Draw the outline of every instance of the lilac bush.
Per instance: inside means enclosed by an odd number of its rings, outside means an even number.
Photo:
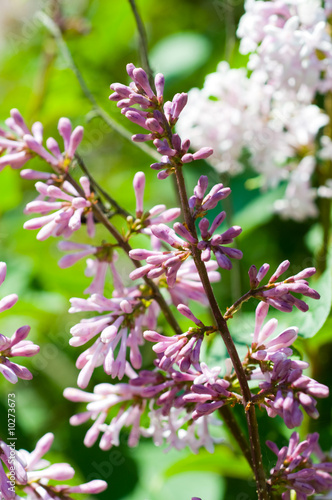
[[[299,427],[305,415],[318,419],[317,399],[329,397],[328,387],[303,373],[310,364],[294,357],[293,347],[300,330],[296,325],[279,331],[277,318],[268,317],[271,308],[287,314],[297,309],[304,314],[320,294],[306,281],[317,272],[313,266],[285,278],[290,263],[287,259],[279,265],[266,284],[261,284],[270,269],[269,263],[249,268],[248,291],[223,313],[211,284],[232,270],[234,260],[240,260],[245,252],[234,245],[243,228],[239,226],[222,227],[228,215],[220,206],[232,191],[221,183],[210,186],[208,176],[198,174],[193,194],[187,191],[184,173],[195,161],[209,159],[215,163],[219,162],[201,130],[193,142],[199,149],[192,152],[190,140],[178,134],[187,128],[182,125],[175,131],[180,115],[186,116],[187,93],[176,94],[171,101],[164,101],[164,76],[158,73],[152,82],[145,70],[130,63],[126,67],[131,84],[113,83],[110,99],[127,119],[142,128],[131,138],[135,142],[150,142],[162,158],[150,165],[160,181],[175,177],[180,207],[168,208],[163,203],[150,208],[144,206],[145,173],[137,171],[132,182],[136,203],[135,214],[128,214],[126,206],[116,213],[124,218],[122,231],[117,228],[106,202],[118,207],[97,185],[77,151],[83,137],[83,127],[73,129],[68,118],[60,118],[58,129],[64,143],[63,153],[56,139],[48,138],[44,144],[42,123],[35,122],[30,129],[17,109],[13,109],[4,129],[0,129],[0,168],[20,169],[37,156],[51,171],[21,170],[23,179],[36,181],[36,198],[27,204],[24,211],[27,216],[39,214],[25,222],[24,229],[38,230],[36,239],[60,238],[59,249],[65,253],[58,263],[61,268],[68,268],[87,257],[86,275],[93,279],[82,297],[71,297],[69,313],[86,313],[70,330],[69,345],[79,349],[77,387],[65,387],[64,398],[75,403],[86,403],[86,410],[72,416],[69,423],[75,427],[92,421],[84,439],[85,446],[91,447],[98,441],[102,451],[119,445],[121,429],[128,429],[128,446],[135,447],[141,438],[151,438],[156,445],[180,450],[188,446],[194,454],[203,446],[211,453],[222,438],[213,430],[225,422],[253,471],[258,500],[281,498],[303,500],[315,494],[327,494],[332,491],[331,460],[320,448],[317,433],[309,434],[302,443],[297,432],[292,433],[288,445],[280,448],[269,440],[267,445],[277,457],[276,465],[267,473],[263,462],[256,409],[263,409],[270,418],[280,417],[288,429]],[[243,50],[252,52],[250,78],[232,69],[230,79],[245,80],[246,92],[238,106],[246,106],[245,99],[255,100],[260,84],[268,101],[265,113],[284,102],[272,89],[286,93],[289,103],[295,94],[301,96],[299,109],[290,111],[289,129],[280,131],[276,147],[265,162],[285,161],[302,142],[291,137],[302,114],[306,116],[308,128],[305,144],[311,143],[326,119],[311,102],[315,93],[330,91],[330,40],[324,30],[327,12],[317,7],[318,19],[306,23],[294,2],[247,2],[247,11],[239,27]],[[77,486],[56,483],[73,479],[74,469],[67,463],[51,464],[43,458],[51,446],[54,434],[48,433],[38,441],[35,451],[17,450],[0,440],[0,491],[5,500],[17,497],[67,500],[75,493],[97,494],[107,487],[106,481],[96,480]],[[10,361],[12,357],[37,355],[40,348],[27,339],[30,328],[23,325],[10,338],[1,334],[0,371],[10,383],[33,377],[28,369]],[[247,340],[247,352],[240,356],[230,324],[242,305],[252,299],[258,300],[252,337]],[[229,354],[225,366],[211,366],[206,357],[205,345],[220,335]],[[279,47],[287,34],[294,58],[287,74]],[[234,406],[241,408],[246,419],[249,441],[244,437],[235,417],[229,418]],[[119,252],[126,254],[133,269],[124,280],[119,270]],[[223,64],[208,84],[222,83],[223,92],[229,83],[221,78],[227,69]],[[0,312],[10,309],[18,299],[14,293],[0,300]],[[207,307],[209,320],[202,321],[194,311],[195,302]],[[298,80],[298,68],[304,68],[305,62],[315,77]],[[278,182],[285,174],[273,171],[266,174],[266,183]],[[143,352],[153,352],[153,367],[145,368]],[[99,242],[96,236],[96,225],[103,226],[106,238]],[[137,234],[145,238],[143,248],[133,248]],[[75,167],[83,163],[85,175],[76,180]],[[263,111],[248,107],[245,121]],[[113,290],[110,295],[105,285],[108,273],[112,276]],[[5,280],[6,265],[0,262],[0,284]],[[237,144],[230,153],[236,156],[244,144]],[[226,155],[220,168],[225,170],[230,159]],[[95,371],[105,380],[94,384]],[[306,213],[299,211],[296,217],[303,218]],[[193,111],[199,114],[201,101]],[[165,332],[161,318],[169,325]],[[318,49],[325,54],[321,59],[317,55]],[[181,316],[191,325],[184,327]],[[309,298],[309,304],[297,296]]]

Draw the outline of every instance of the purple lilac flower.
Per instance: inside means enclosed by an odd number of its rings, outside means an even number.
[[[321,297],[315,289],[310,288],[306,279],[312,276],[317,270],[313,267],[307,268],[295,275],[288,278],[281,282],[277,282],[278,278],[288,269],[290,262],[286,259],[278,267],[272,276],[269,280],[268,284],[257,289],[260,283],[267,273],[269,269],[269,264],[265,264],[257,271],[256,266],[251,266],[249,270],[250,285],[254,296],[269,304],[275,308],[284,312],[291,312],[294,306],[304,312],[308,310],[309,306],[302,300],[291,294],[298,293],[317,300]]]
[[[24,464],[25,476],[17,478],[17,483],[29,497],[36,498],[42,498],[46,500],[54,499],[59,500],[66,498],[70,499],[70,493],[85,493],[96,494],[103,491],[107,488],[107,482],[100,480],[95,480],[78,486],[60,485],[53,485],[48,484],[49,480],[62,481],[72,479],[75,473],[74,469],[67,463],[50,464],[50,462],[42,458],[49,450],[52,444],[54,437],[53,433],[47,433],[38,441],[34,450],[30,453],[25,450],[19,450],[18,454],[22,463]]]
[[[213,452],[213,444],[218,441],[210,435],[209,424],[221,425],[220,420],[216,421],[211,415],[204,415],[192,421],[192,404],[187,404],[182,397],[189,391],[188,383],[190,385],[197,375],[197,371],[190,374],[183,374],[173,371],[164,376],[160,372],[143,370],[138,375],[132,374],[129,384],[121,383],[113,385],[104,383],[96,386],[93,393],[88,393],[78,389],[70,388],[65,389],[64,396],[71,401],[87,403],[87,411],[73,416],[70,420],[71,425],[79,425],[90,419],[94,422],[85,437],[84,444],[89,447],[95,443],[101,433],[100,447],[105,450],[119,445],[120,430],[124,427],[131,427],[128,442],[129,446],[136,446],[140,436],[147,437],[153,437],[155,444],[160,447],[164,441],[171,447],[181,449],[188,445],[196,454],[201,446],[205,446],[209,451]],[[149,427],[142,427],[141,423],[142,415],[148,409]],[[107,424],[109,412],[116,407],[118,411]]]
[[[251,371],[250,379],[265,379],[258,384],[262,391],[256,397],[263,402],[270,417],[281,416],[288,428],[293,428],[301,424],[303,417],[300,407],[302,407],[310,417],[315,418],[319,416],[316,406],[316,398],[322,398],[327,397],[329,392],[327,387],[302,374],[303,370],[309,367],[308,363],[298,360],[288,359],[294,353],[289,346],[297,339],[298,328],[292,327],[288,328],[273,339],[268,340],[274,332],[278,324],[276,319],[271,319],[263,326],[269,308],[268,304],[261,302],[256,309],[256,321],[252,345],[247,357],[247,363],[260,366],[255,370]]]
[[[40,229],[37,235],[37,239],[42,241],[51,236],[60,236],[69,237],[72,233],[80,228],[83,215],[86,219],[88,236],[93,237],[95,232],[95,227],[93,217],[92,207],[95,202],[93,193],[91,193],[89,180],[85,177],[81,177],[80,182],[84,192],[85,198],[79,195],[75,190],[73,196],[73,190],[69,193],[53,185],[48,185],[41,182],[36,182],[36,190],[43,196],[49,199],[46,201],[38,199],[27,204],[25,211],[26,214],[41,212],[42,216],[28,221],[24,224],[24,229]],[[54,201],[58,199],[63,201]]]
[[[114,287],[118,293],[123,294],[124,292],[124,286],[120,277],[115,267],[115,263],[118,259],[118,255],[111,244],[105,243],[98,247],[86,244],[82,244],[69,241],[62,241],[58,244],[58,248],[63,251],[73,251],[73,253],[66,255],[60,259],[58,263],[60,268],[72,267],[77,261],[90,255],[94,255],[95,259],[88,258],[86,262],[87,266],[84,274],[88,277],[93,277],[93,281],[85,291],[83,292],[87,294],[96,294],[103,295],[105,286],[105,280],[108,269],[111,271]]]
[[[278,459],[275,467],[270,471],[271,476],[268,482],[274,491],[287,488],[287,491],[282,494],[282,500],[291,500],[291,491],[295,491],[297,500],[305,500],[315,493],[325,493],[331,490],[332,486],[332,462],[322,460],[322,452],[318,444],[319,433],[309,434],[305,441],[299,442],[299,434],[295,431],[290,438],[289,445],[283,447],[279,450],[276,444],[270,441],[266,442],[267,446],[277,455]],[[316,455],[320,462],[313,461],[312,455]]]
[[[208,305],[208,301],[196,267],[194,261],[187,259],[181,266],[177,274],[175,283],[173,287],[167,287],[169,293],[173,304],[177,306],[182,303],[188,304],[188,300],[193,300],[204,305]],[[205,263],[210,283],[218,282],[221,278],[220,273],[216,271],[218,265],[216,261],[209,260],[209,262]],[[160,287],[164,286],[163,282],[163,278],[160,278],[158,283]]]
[[[308,366],[306,362],[291,360],[286,358],[286,353],[275,353],[280,358],[275,360],[272,371],[265,371],[264,376],[266,381],[259,384],[260,388],[267,394],[264,400],[268,414],[272,417],[278,415],[283,418],[288,428],[293,428],[301,424],[303,417],[300,407],[301,406],[310,417],[317,419],[319,414],[316,408],[317,402],[315,398],[325,398],[329,396],[329,391],[328,387],[302,374],[302,370]]]
[[[142,331],[143,327],[151,328],[155,327],[156,319],[159,309],[154,301],[147,306],[141,291],[135,287],[128,289],[123,289],[123,296],[115,295],[112,299],[108,299],[101,295],[94,294],[87,299],[73,298],[71,302],[72,306],[68,312],[72,313],[90,311],[97,312],[101,315],[82,320],[71,329],[72,338],[69,345],[76,346],[81,346],[97,336],[95,342],[78,357],[76,365],[81,371],[78,378],[78,387],[86,388],[96,367],[103,365],[105,372],[113,377],[123,378],[126,368],[126,353],[128,347],[130,352],[130,361],[133,367],[137,369],[141,367],[142,359],[139,348],[143,343]],[[118,351],[115,358],[115,352],[118,347]]]
[[[231,192],[230,188],[226,188],[220,183],[213,186],[213,187],[207,195],[205,195],[208,185],[208,177],[203,175],[199,179],[194,189],[194,194],[189,200],[189,204],[191,211],[192,215],[196,218],[203,214],[207,211],[212,209],[216,207],[219,201],[226,198]]]
[[[272,339],[269,339],[275,331],[278,325],[278,321],[274,318],[271,319],[263,326],[264,321],[268,313],[269,308],[269,304],[264,302],[260,302],[256,309],[256,316],[255,329],[251,349],[251,357],[260,361],[274,360],[278,351],[285,353],[291,352],[287,348],[294,343],[298,334],[298,328],[294,327],[291,327],[285,330],[276,337]]]
[[[177,229],[178,234],[184,235],[190,241],[185,241],[179,238],[174,230],[163,224],[154,225],[150,227],[152,234],[159,239],[165,242],[177,250],[173,251],[164,251],[164,252],[139,249],[132,250],[128,253],[133,260],[146,260],[147,264],[144,266],[136,269],[128,276],[133,280],[146,276],[151,279],[157,278],[165,274],[167,283],[169,287],[173,287],[176,282],[177,273],[184,261],[191,255],[190,244],[197,242],[181,224],[178,223],[173,226]],[[179,227],[184,228],[185,232],[178,230]]]
[[[15,493],[16,483],[21,484],[26,484],[27,480],[26,465],[25,461],[20,453],[12,446],[0,440],[0,491],[1,497],[5,500],[12,500],[16,497]],[[3,463],[8,470],[8,475],[6,474]]]
[[[64,397],[75,402],[87,402],[87,411],[73,416],[70,420],[71,425],[79,425],[90,419],[95,421],[87,433],[84,440],[85,446],[90,447],[96,442],[101,432],[100,448],[104,450],[110,449],[114,445],[119,447],[120,441],[120,432],[123,427],[133,426],[128,441],[129,446],[136,446],[140,433],[140,420],[146,405],[146,401],[139,401],[141,389],[123,383],[114,385],[105,383],[95,386],[93,393],[87,393],[78,389],[70,388],[65,389],[64,393]],[[109,424],[105,423],[110,409],[119,404],[120,406],[118,413],[114,416]],[[136,397],[136,403],[133,401]]]
[[[205,262],[209,261],[211,257],[211,252],[213,252],[216,258],[219,267],[228,270],[232,269],[232,264],[230,258],[240,259],[243,257],[243,253],[239,249],[233,248],[229,248],[224,246],[234,242],[234,238],[238,236],[242,232],[242,228],[238,226],[233,226],[228,229],[222,234],[213,234],[226,217],[226,212],[222,212],[216,216],[209,229],[210,224],[207,218],[202,218],[199,223],[199,226],[201,233],[202,240],[197,244],[197,248],[202,251],[201,256],[202,260]]]
[[[129,86],[117,83],[111,85],[111,89],[115,91],[109,98],[113,101],[117,101],[117,105],[129,120],[145,129],[147,133],[143,134],[136,134],[132,137],[133,141],[142,142],[151,140],[162,157],[160,162],[152,164],[151,168],[159,170],[158,179],[164,179],[174,171],[175,166],[209,157],[214,151],[210,148],[203,148],[192,154],[188,153],[191,142],[187,139],[183,142],[178,135],[171,132],[187,102],[187,93],[176,94],[171,102],[163,103],[164,75],[156,74],[155,80],[156,94],[152,91],[146,72],[141,68],[137,68],[132,64],[127,64],[127,73],[133,81]],[[167,134],[169,139],[164,138]],[[132,106],[139,106],[138,109]]]
[[[10,383],[16,383],[19,378],[26,380],[32,379],[32,374],[28,369],[16,363],[12,362],[9,358],[17,357],[29,357],[33,356],[39,352],[40,348],[31,341],[25,340],[30,331],[30,326],[22,326],[9,338],[2,334],[0,334],[0,372]],[[16,294],[12,294],[2,298],[0,301],[0,313],[11,308],[17,302],[18,298]],[[4,282],[6,275],[7,268],[5,262],[0,262],[0,285]]]
[[[204,333],[207,329],[200,320],[196,318],[187,306],[183,304],[179,304],[177,308],[179,312],[196,324],[198,328],[191,328],[186,332],[181,335],[176,335],[169,337],[164,336],[154,331],[146,330],[143,335],[146,340],[157,343],[153,347],[154,352],[161,356],[157,363],[158,368],[166,371],[176,363],[179,367],[181,372],[187,372],[192,364],[196,370],[199,370],[200,349],[204,337]]]
[[[64,171],[66,172],[83,137],[83,127],[79,126],[72,131],[72,126],[70,120],[62,117],[59,121],[58,129],[64,140],[65,153],[62,153],[58,144],[53,138],[49,138],[46,143],[49,151],[43,147],[43,127],[41,123],[37,122],[33,124],[30,131],[18,109],[12,109],[10,118],[6,120],[6,124],[10,130],[10,132],[0,129],[0,152],[2,155],[0,158],[0,170],[8,165],[15,169],[21,168],[25,163],[36,155],[42,158],[48,163],[57,171]],[[32,170],[29,175],[33,175]]]
[[[136,200],[136,219],[133,225],[133,229],[147,234],[151,234],[149,226],[161,223],[169,223],[178,217],[181,212],[181,208],[173,208],[166,210],[166,206],[162,204],[154,206],[146,212],[144,212],[143,205],[143,201],[145,185],[145,174],[142,172],[137,172],[134,177],[133,184]]]
[[[0,371],[7,380],[12,383],[16,383],[19,378],[26,380],[32,379],[32,374],[28,369],[16,363],[12,362],[9,358],[17,357],[30,357],[35,355],[39,352],[40,348],[38,345],[33,344],[33,341],[25,340],[30,331],[30,326],[22,326],[9,338],[1,334],[0,335]]]

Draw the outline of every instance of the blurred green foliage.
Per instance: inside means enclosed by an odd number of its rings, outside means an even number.
[[[103,453],[96,444],[91,450],[83,447],[83,436],[89,426],[70,428],[68,421],[78,406],[64,400],[62,393],[65,387],[76,386],[77,370],[74,363],[81,349],[68,347],[69,330],[79,319],[67,313],[69,297],[82,296],[90,280],[84,276],[84,261],[67,270],[58,269],[57,262],[60,256],[54,239],[39,243],[34,232],[21,229],[26,218],[22,211],[26,203],[35,197],[33,183],[20,179],[18,173],[6,168],[0,176],[1,259],[8,264],[8,276],[0,294],[18,293],[20,298],[12,312],[1,314],[1,333],[10,334],[22,324],[32,325],[31,339],[42,346],[40,354],[25,363],[35,375],[32,382],[20,381],[14,388],[17,398],[17,431],[20,447],[30,449],[45,432],[53,431],[56,437],[50,459],[70,462],[77,470],[79,480],[103,477],[109,482],[109,489],[98,497],[128,500],[184,500],[200,495],[204,500],[255,499],[255,488],[245,463],[231,448],[221,444],[213,457],[203,450],[195,457],[188,451],[165,453],[147,440],[136,449],[127,449],[125,437],[119,449]],[[46,137],[58,137],[56,126],[60,116],[68,116],[74,124],[84,124],[85,134],[80,151],[93,176],[128,210],[133,212],[134,202],[131,184],[134,173],[142,169],[147,175],[146,208],[163,201],[169,207],[177,205],[171,181],[157,181],[155,173],[149,169],[150,158],[112,130],[99,118],[90,115],[91,105],[84,96],[74,75],[68,68],[53,39],[37,18],[21,16],[17,2],[17,23],[5,25],[0,46],[0,122],[4,121],[12,107],[18,108],[29,123],[39,119],[44,124]],[[166,97],[202,84],[207,73],[214,71],[218,62],[226,57],[234,68],[241,66],[246,60],[237,53],[237,44],[234,37],[237,22],[242,12],[242,3],[225,0],[169,0],[165,2],[142,0],[137,3],[146,26],[153,70],[166,72]],[[257,267],[268,261],[273,269],[286,258],[291,261],[290,274],[314,264],[321,242],[320,228],[311,221],[301,224],[281,220],[272,214],[271,201],[280,195],[276,192],[247,191],[244,186],[252,173],[246,172],[236,178],[227,180],[233,192],[231,201],[226,200],[224,207],[228,213],[228,223],[240,224],[245,229],[237,241],[245,256],[232,273],[222,272],[222,281],[214,287],[223,311],[248,287],[247,269],[254,263]],[[114,104],[108,101],[109,83],[126,81],[125,64],[130,61],[140,64],[136,26],[127,1],[78,0],[60,4],[67,27],[65,37],[78,67],[97,101],[117,121],[131,130],[136,129],[125,121]],[[314,338],[298,341],[298,349],[312,364],[312,374],[324,383],[328,383],[330,368],[328,355],[331,351],[331,318],[325,323],[331,304],[331,271],[330,266],[317,285],[324,299],[318,304],[311,302],[311,312],[301,316],[295,313],[281,317],[282,324],[299,324],[301,337],[311,337],[320,330]],[[245,350],[254,321],[254,304],[246,304],[231,328],[240,349]],[[263,443],[267,438],[283,444],[290,433],[278,418],[270,422],[262,411],[258,414]],[[306,421],[303,432],[319,428],[326,450],[332,443],[330,434],[331,412],[328,400],[318,404],[322,416],[318,423]],[[206,173],[214,183],[220,178],[206,163],[195,164],[185,171],[189,191],[195,185],[198,175]],[[206,355],[212,362],[221,363],[227,354],[219,338],[208,349]],[[1,379],[1,435],[6,432],[6,394],[14,389]],[[125,277],[130,268],[126,258],[120,257],[120,266]],[[106,379],[100,367],[94,378],[94,384]],[[263,447],[267,464],[274,463],[269,451]],[[102,227],[98,228],[98,237],[108,239]],[[33,10],[40,2],[26,0]],[[81,234],[74,237],[79,241],[88,241]],[[47,11],[52,1],[42,3]],[[45,168],[36,159],[34,167]],[[206,313],[196,305],[201,318]],[[242,413],[237,411],[239,420],[243,419]]]

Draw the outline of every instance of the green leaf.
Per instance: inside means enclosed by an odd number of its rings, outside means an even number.
[[[209,41],[204,35],[196,33],[186,32],[172,35],[163,39],[158,43],[154,47],[151,51],[150,56],[151,65],[156,71],[164,74],[166,78],[178,77],[185,76],[189,73],[193,72],[204,64],[209,58],[211,50],[211,46]]]
[[[313,281],[310,283],[311,287],[318,291],[321,297],[319,300],[308,299],[309,309],[306,313],[297,310],[289,314],[276,315],[279,319],[279,326],[287,326],[285,327],[296,325],[299,329],[299,335],[303,338],[312,338],[323,327],[330,313],[332,300],[332,257],[330,256],[326,270],[324,272],[317,281]]]
[[[166,478],[183,472],[192,471],[207,471],[214,472],[225,477],[233,477],[247,479],[252,476],[251,470],[246,460],[241,456],[235,454],[231,449],[224,446],[218,446],[213,454],[211,454],[207,451],[203,450],[197,455],[191,455],[172,464],[165,472]]]

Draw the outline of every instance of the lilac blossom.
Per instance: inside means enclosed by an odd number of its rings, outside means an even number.
[[[0,152],[5,152],[0,159],[0,170],[8,165],[15,169],[21,168],[26,162],[37,155],[51,165],[56,172],[66,172],[83,137],[83,127],[79,126],[72,130],[72,126],[69,118],[60,118],[58,126],[58,130],[64,141],[64,151],[62,154],[58,144],[55,139],[49,138],[46,142],[48,150],[43,146],[43,127],[41,123],[37,122],[33,124],[30,131],[18,109],[12,109],[10,118],[6,120],[6,124],[11,132],[1,130],[0,139]],[[43,177],[42,171],[39,176]],[[33,175],[32,170],[29,175]]]
[[[73,346],[80,346],[85,344],[95,337],[98,337],[91,346],[78,357],[76,365],[81,371],[78,378],[78,387],[86,388],[96,367],[103,365],[104,371],[113,378],[117,377],[121,380],[125,374],[126,366],[126,353],[128,347],[130,352],[130,361],[133,367],[137,369],[141,367],[142,359],[139,348],[143,343],[142,327],[154,327],[159,309],[155,302],[146,304],[143,293],[136,287],[128,289],[123,289],[123,297],[116,292],[113,298],[108,299],[101,295],[94,294],[87,299],[72,298],[71,303],[70,313],[93,311],[101,314],[88,319],[83,319],[71,329],[72,338],[69,344]]]
[[[251,349],[251,357],[258,360],[264,361],[273,360],[276,352],[280,351],[285,352],[285,349],[292,345],[296,339],[298,334],[298,328],[294,327],[290,327],[272,339],[268,338],[273,335],[278,325],[278,321],[273,318],[271,319],[263,326],[264,321],[268,313],[269,308],[269,304],[262,302],[256,307],[256,316],[255,329]]]
[[[134,270],[129,276],[133,280],[146,276],[151,279],[157,278],[165,274],[167,283],[169,287],[173,287],[176,281],[177,273],[184,261],[191,255],[190,244],[197,242],[183,226],[175,223],[174,227],[179,228],[184,228],[185,232],[185,237],[190,241],[185,241],[178,237],[174,230],[163,224],[158,224],[150,227],[152,234],[159,239],[165,242],[177,250],[173,251],[164,251],[164,252],[139,249],[132,250],[128,253],[133,260],[146,260],[147,264]],[[181,237],[184,234],[181,230]]]
[[[300,98],[311,101],[316,92],[326,93],[331,87],[331,72],[328,66],[332,56],[332,48],[331,37],[327,29],[328,20],[322,7],[316,3],[304,2],[304,6],[290,0],[284,0],[280,2],[272,1],[270,3],[246,1],[246,14],[242,17],[238,30],[238,34],[242,39],[240,49],[243,53],[254,52],[250,58],[249,67],[260,73],[273,84],[274,88],[287,88]],[[287,53],[287,64],[283,55]]]
[[[303,369],[307,368],[308,364],[302,361],[297,361],[286,358],[292,354],[292,350],[280,349],[272,359],[274,363],[272,371],[263,369],[263,376],[266,381],[259,384],[260,388],[264,391],[265,397],[264,402],[269,416],[274,418],[277,414],[282,417],[285,423],[288,428],[293,428],[301,424],[303,417],[300,407],[300,405],[311,418],[317,419],[319,414],[316,408],[317,402],[315,398],[325,398],[329,396],[329,391],[328,387],[302,374]]]
[[[160,447],[165,441],[169,448],[181,449],[188,445],[195,454],[201,446],[205,446],[209,451],[213,452],[213,443],[219,441],[210,435],[209,424],[220,426],[221,422],[210,415],[202,415],[193,422],[191,410],[187,412],[185,408],[187,404],[182,397],[184,393],[188,393],[188,387],[183,393],[183,389],[195,379],[197,372],[185,375],[174,371],[166,376],[158,372],[142,370],[138,375],[134,374],[129,384],[121,383],[113,385],[104,383],[95,386],[93,393],[88,393],[78,389],[70,388],[65,389],[64,396],[71,401],[87,403],[87,411],[73,416],[70,420],[71,425],[79,425],[90,419],[94,422],[85,437],[84,444],[89,447],[95,443],[101,432],[100,448],[106,450],[119,445],[120,430],[124,427],[131,427],[128,442],[128,446],[136,446],[140,436],[147,437],[153,437],[154,443]],[[148,427],[142,427],[141,422],[142,416],[147,410],[150,423]],[[115,407],[119,408],[117,413],[107,424],[109,411]],[[188,411],[192,405],[188,404]]]
[[[325,461],[324,456],[318,444],[319,433],[309,434],[305,441],[299,442],[299,433],[295,432],[290,437],[288,446],[284,446],[279,450],[276,444],[270,441],[266,442],[267,446],[277,455],[278,459],[275,467],[270,470],[271,475],[268,481],[273,491],[278,491],[280,486],[287,489],[282,495],[282,500],[290,500],[292,491],[296,492],[296,498],[300,500],[305,500],[312,495],[316,493],[325,493],[332,488],[332,465],[330,461]],[[318,462],[312,458],[314,454],[320,460]]]
[[[35,355],[39,352],[40,347],[29,340],[25,340],[30,331],[30,326],[22,326],[9,338],[1,334],[0,335],[0,371],[7,380],[12,383],[16,383],[19,378],[26,380],[32,379],[32,374],[28,369],[16,363],[12,362],[9,358],[17,357],[30,357]]]
[[[214,327],[205,327],[201,321],[194,316],[189,307],[180,303],[177,307],[178,311],[193,322],[197,327],[191,328],[186,332],[181,335],[176,335],[169,337],[164,336],[154,331],[146,330],[143,335],[146,340],[157,343],[152,348],[160,357],[157,362],[158,369],[167,371],[175,362],[182,372],[187,372],[191,365],[197,370],[200,370],[199,362],[201,345],[204,337],[204,333],[208,331],[214,331]]]
[[[295,275],[288,278],[281,282],[276,281],[285,273],[289,267],[290,263],[288,260],[284,260],[278,267],[269,280],[268,284],[259,288],[260,283],[267,273],[269,269],[269,264],[265,264],[257,271],[256,266],[251,266],[249,270],[250,285],[253,291],[253,296],[259,298],[273,307],[284,312],[291,312],[294,306],[304,312],[308,310],[309,306],[302,300],[291,294],[298,293],[310,298],[319,299],[320,295],[314,289],[310,288],[306,279],[312,276],[316,271],[315,267],[306,268]]]
[[[11,361],[10,358],[17,357],[29,357],[33,356],[39,352],[40,348],[31,341],[25,340],[30,331],[30,326],[22,326],[15,331],[11,338],[7,337],[0,333],[0,372],[10,383],[16,383],[19,378],[26,380],[32,379],[32,374],[27,368]],[[14,306],[18,299],[17,294],[11,294],[4,297],[0,300],[0,313],[9,309]],[[0,285],[3,283],[6,277],[7,267],[4,262],[0,262]]]
[[[219,201],[228,197],[231,192],[230,188],[227,187],[225,188],[222,183],[217,184],[210,190],[208,194],[205,194],[208,186],[208,177],[203,175],[198,179],[197,184],[194,189],[194,194],[189,200],[189,205],[192,213],[196,218],[207,211],[212,209],[216,207]]]
[[[186,402],[195,403],[195,409],[193,413],[193,419],[195,420],[203,416],[209,415],[226,404],[238,401],[237,396],[229,391],[230,386],[230,382],[224,379],[219,377],[220,368],[216,366],[213,370],[209,370],[205,363],[201,363],[201,373],[196,377],[192,386],[190,394],[185,394],[183,398]]]
[[[213,252],[216,258],[219,267],[228,270],[232,269],[232,264],[229,258],[241,259],[243,256],[243,252],[236,248],[229,248],[224,246],[234,242],[234,239],[242,232],[242,228],[239,226],[233,226],[220,234],[213,234],[226,217],[226,212],[221,212],[216,217],[210,226],[208,219],[202,218],[199,223],[202,238],[197,245],[197,248],[202,251],[201,257],[204,262],[210,261],[211,256],[211,252]]]
[[[175,165],[174,160],[182,164],[189,163],[196,160],[205,159],[212,155],[213,150],[207,146],[192,154],[188,152],[191,142],[187,139],[183,141],[178,135],[171,132],[187,102],[187,94],[183,93],[175,95],[172,101],[163,102],[164,76],[160,73],[155,76],[156,95],[151,88],[146,72],[141,68],[137,68],[132,64],[127,64],[127,73],[133,81],[129,86],[117,83],[110,85],[114,92],[109,99],[116,102],[121,111],[129,120],[145,129],[147,133],[143,134],[136,134],[132,137],[133,141],[142,142],[151,140],[162,157],[160,162],[152,164],[151,168],[159,170],[158,179],[164,179],[174,171]],[[164,138],[168,133],[168,139]],[[131,107],[136,105],[140,108]]]
[[[60,236],[69,237],[73,232],[78,230],[81,226],[83,215],[86,219],[87,227],[87,231],[90,237],[94,237],[95,229],[92,208],[95,202],[93,193],[90,190],[90,183],[87,177],[81,177],[80,181],[85,197],[80,196],[78,192],[72,188],[70,193],[66,190],[62,190],[54,185],[50,185],[40,182],[36,182],[36,189],[40,194],[48,199],[47,201],[38,199],[27,204],[25,211],[26,214],[36,213],[40,212],[43,216],[27,221],[24,225],[24,229],[40,229],[37,235],[37,239],[42,241],[52,236]],[[62,201],[55,201],[58,199]]]
[[[162,204],[156,205],[146,212],[144,212],[143,205],[143,200],[145,184],[145,174],[142,172],[137,172],[134,177],[133,183],[136,200],[136,219],[134,222],[133,228],[147,234],[151,234],[149,226],[161,223],[169,223],[178,217],[181,212],[181,208],[173,208],[166,210],[166,206]]]
[[[92,245],[84,244],[68,241],[62,241],[58,244],[58,248],[63,251],[73,251],[73,252],[62,257],[59,262],[59,267],[64,269],[73,265],[80,260],[90,255],[94,255],[95,259],[88,258],[86,261],[86,265],[85,276],[94,278],[89,287],[83,292],[87,294],[96,294],[103,295],[105,286],[106,275],[109,268],[112,275],[114,286],[118,292],[123,293],[124,291],[124,286],[120,277],[115,267],[115,263],[118,259],[118,255],[111,244],[105,243],[97,247]]]
[[[175,283],[173,287],[167,287],[168,291],[171,297],[172,302],[176,307],[181,303],[185,303],[187,306],[189,300],[193,300],[202,304],[208,305],[208,300],[206,295],[197,270],[193,260],[186,260],[181,266],[177,274]],[[216,261],[209,260],[209,262],[205,263],[210,283],[218,282],[221,278],[220,273],[216,271],[218,265]],[[159,286],[163,287],[163,278],[159,278]]]
[[[74,469],[68,463],[62,463],[52,464],[42,457],[49,451],[55,436],[51,433],[47,433],[38,441],[34,450],[30,453],[25,450],[19,450],[18,454],[20,461],[18,464],[24,464],[25,477],[17,477],[17,482],[20,488],[30,496],[40,498],[61,500],[61,498],[71,498],[70,493],[86,493],[95,494],[104,491],[107,487],[107,482],[100,480],[95,480],[78,486],[60,485],[48,484],[49,480],[62,481],[72,479],[75,473]]]
[[[305,361],[289,359],[293,352],[290,347],[297,337],[298,331],[297,327],[290,327],[272,339],[269,339],[276,330],[278,323],[276,319],[272,318],[264,324],[269,308],[268,304],[261,302],[256,309],[256,321],[252,344],[247,356],[246,364],[253,365],[257,364],[258,368],[251,371],[250,378],[264,380],[258,384],[262,391],[257,396],[258,402],[263,401],[269,416],[274,418],[277,414],[283,418],[288,428],[293,428],[301,424],[303,417],[300,407],[302,407],[311,418],[318,418],[319,414],[316,408],[317,402],[315,398],[326,398],[329,393],[328,387],[306,376],[301,372],[309,366]]]

